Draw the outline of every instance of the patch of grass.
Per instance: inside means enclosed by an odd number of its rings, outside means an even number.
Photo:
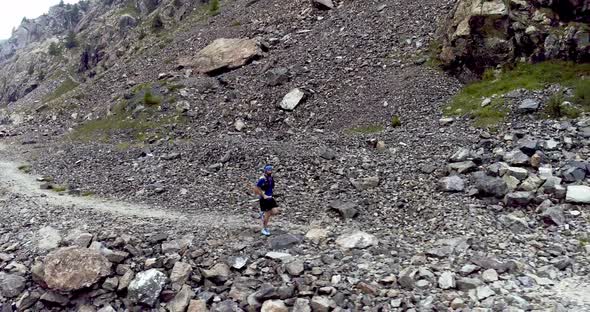
[[[130,15],[134,17],[138,17],[140,14],[140,12],[135,5],[133,1],[128,1],[125,7],[121,9],[118,13],[119,16],[126,15]]]
[[[85,191],[81,193],[80,196],[85,197],[89,197],[94,195],[94,192],[89,191]]]
[[[575,88],[574,95],[572,101],[576,104],[580,105],[585,111],[590,111],[590,77],[585,78],[587,79],[582,79],[576,82],[573,87]]]
[[[153,95],[151,91],[150,90],[146,90],[143,97],[143,103],[147,106],[151,106],[160,105],[162,101],[162,100],[160,97]]]
[[[369,125],[356,127],[348,129],[347,132],[353,134],[372,134],[381,132],[385,129],[382,125],[376,124],[371,124]]]
[[[219,0],[211,0],[209,3],[209,7],[208,11],[209,15],[214,16],[219,14],[220,9],[220,5]]]
[[[573,106],[569,105],[563,105],[567,100],[563,92],[558,92],[549,98],[545,106],[544,113],[545,117],[557,119],[564,117],[573,118],[577,118],[580,114],[580,110]]]
[[[68,77],[63,83],[50,94],[48,95],[44,98],[44,102],[48,102],[58,98],[72,90],[74,90],[79,85]]]
[[[497,74],[492,71],[487,71],[482,80],[465,86],[451,101],[450,105],[445,108],[445,114],[450,116],[467,115],[474,117],[476,124],[490,125],[495,120],[500,122],[506,112],[501,113],[492,111],[491,108],[481,107],[482,100],[493,95],[501,95],[520,88],[531,90],[543,89],[548,84],[558,83],[563,86],[575,88],[576,94],[580,93],[579,100],[584,102],[590,95],[590,91],[583,90],[587,85],[587,81],[581,77],[590,76],[590,63],[581,64],[559,61],[549,61],[535,64],[518,64],[512,68],[508,68]]]
[[[401,121],[399,116],[395,115],[393,116],[392,117],[391,122],[391,126],[395,128],[396,127],[400,127],[401,125]]]
[[[19,170],[27,174],[30,174],[28,173],[32,172],[32,167],[29,165],[21,165],[18,167],[18,171]]]
[[[507,114],[507,109],[503,100],[499,99],[493,99],[491,104],[485,107],[479,109],[472,114],[475,120],[475,126],[483,128],[488,128],[493,127],[504,119]]]
[[[58,185],[53,185],[51,189],[53,191],[57,193],[65,192],[67,189],[67,187],[66,186]]]

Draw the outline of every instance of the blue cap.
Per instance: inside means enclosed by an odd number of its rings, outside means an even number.
[[[264,171],[266,172],[268,171],[272,171],[273,169],[272,165],[267,165],[264,167]]]

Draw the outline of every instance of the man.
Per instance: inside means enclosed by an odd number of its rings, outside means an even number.
[[[263,225],[262,234],[266,236],[270,236],[270,231],[268,230],[268,226],[271,216],[275,215],[279,213],[278,205],[273,197],[273,191],[275,184],[273,179],[272,174],[273,169],[271,165],[264,166],[264,174],[258,181],[255,188],[255,192],[259,197],[260,206],[261,212],[261,217]]]

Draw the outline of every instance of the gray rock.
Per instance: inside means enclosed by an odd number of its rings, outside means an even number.
[[[304,99],[305,97],[305,93],[299,89],[297,88],[291,90],[288,94],[286,94],[280,104],[280,107],[285,110],[290,111],[294,110]]]
[[[467,173],[474,170],[476,168],[476,164],[472,161],[462,161],[464,162],[451,163],[447,165],[447,170],[450,172],[456,172],[460,174]]]
[[[466,264],[460,269],[460,273],[465,276],[469,275],[479,270],[479,267],[475,265],[471,264]]]
[[[334,9],[334,4],[332,0],[312,0],[312,3],[317,7],[321,9]]]
[[[12,274],[6,274],[0,271],[0,295],[6,298],[12,298],[18,296],[25,288],[26,284],[26,280],[24,277]]]
[[[471,289],[475,289],[480,286],[484,284],[483,283],[480,279],[474,278],[469,278],[465,277],[457,280],[456,283],[458,289],[464,291],[470,290]]]
[[[289,71],[287,68],[281,67],[279,68],[271,69],[266,73],[267,85],[272,86],[276,86],[281,85],[289,81],[290,77],[289,76]]]
[[[378,239],[373,235],[360,231],[355,231],[346,233],[339,236],[336,240],[336,244],[341,247],[347,249],[363,249],[372,246],[376,246],[378,243]]]
[[[284,234],[273,237],[270,240],[271,249],[276,250],[283,250],[291,248],[297,245],[303,241],[303,236],[299,235],[289,234]]]
[[[308,299],[298,298],[295,301],[292,312],[312,312],[310,305],[310,303]]]
[[[47,226],[40,229],[37,234],[39,238],[37,245],[39,249],[46,250],[51,250],[57,248],[61,242],[62,238],[59,231],[52,227]]]
[[[462,192],[464,189],[464,180],[457,176],[451,176],[449,177],[445,177],[439,180],[438,185],[439,189],[446,192]]]
[[[40,298],[40,300],[51,305],[56,305],[65,306],[69,303],[69,299],[66,297],[62,295],[52,291],[48,291],[43,294]]]
[[[248,257],[230,257],[228,261],[230,261],[228,263],[231,267],[235,269],[240,270],[245,267],[248,261]]]
[[[536,99],[525,99],[519,104],[518,109],[520,112],[525,113],[530,113],[534,112],[538,109],[540,105],[540,101]]]
[[[514,233],[516,234],[525,233],[529,231],[530,230],[528,224],[526,220],[517,216],[513,214],[508,214],[510,215],[502,215],[499,219],[501,223],[502,223]]]
[[[199,73],[213,74],[218,71],[238,68],[246,64],[254,58],[261,55],[262,52],[258,44],[255,40],[247,39],[236,39],[218,38],[206,47],[199,51],[195,58],[183,58],[179,59],[179,67],[193,67],[194,70]]]
[[[456,284],[455,277],[454,273],[448,271],[444,271],[441,275],[438,280],[438,284],[441,289],[451,289],[456,287]]]
[[[338,211],[343,219],[345,220],[353,218],[358,214],[358,209],[357,211],[358,206],[356,203],[350,202],[345,202],[338,200],[330,203],[329,206],[332,209]]]
[[[263,303],[261,310],[261,312],[288,312],[289,310],[285,304],[282,300],[268,300]]]
[[[528,174],[528,170],[523,168],[517,167],[509,167],[507,171],[507,174],[518,179],[520,181],[521,181],[527,178],[529,173]]]
[[[559,226],[564,225],[565,223],[565,217],[563,213],[563,209],[561,207],[557,206],[553,206],[548,208],[541,214],[541,216],[546,223],[553,224]]]
[[[109,291],[113,291],[117,290],[118,285],[119,281],[117,277],[110,277],[112,278],[107,278],[102,285],[102,288],[107,290]]]
[[[515,150],[508,152],[504,155],[503,160],[511,165],[515,166],[524,165],[528,165],[530,162],[530,158],[526,154],[519,150]]]
[[[571,185],[567,187],[566,200],[566,201],[570,203],[585,204],[590,204],[590,187],[581,185]]]
[[[517,143],[518,148],[524,153],[528,156],[532,156],[538,149],[538,141],[532,139],[527,137],[527,138],[520,139]]]
[[[357,179],[351,179],[351,183],[356,189],[361,191],[370,189],[378,187],[380,183],[380,179],[377,175],[373,177],[368,177]]]
[[[452,254],[453,251],[453,247],[448,245],[442,245],[444,246],[435,247],[430,249],[426,251],[426,255],[428,256],[440,258],[445,258]]]
[[[304,271],[304,262],[300,260],[296,260],[285,264],[285,267],[288,273],[293,276],[297,276],[301,275]]]
[[[470,157],[470,149],[466,148],[461,148],[451,156],[450,159],[451,162],[462,162],[468,160]]]
[[[553,261],[553,265],[558,269],[560,270],[564,270],[569,267],[573,265],[573,263],[572,259],[566,256],[565,256],[557,258]]]
[[[151,269],[149,270],[138,273],[134,280],[130,284],[128,288],[128,297],[132,302],[144,304],[152,307],[158,299],[164,285],[166,284],[167,278],[165,274],[155,269]]]
[[[490,287],[483,285],[485,286],[479,286],[476,288],[476,292],[478,300],[483,300],[487,298],[495,295],[495,293]]]
[[[407,267],[399,273],[398,280],[398,284],[399,282],[400,286],[406,289],[410,290],[414,289],[418,272],[417,268],[411,267]]]
[[[534,175],[531,175],[520,184],[519,189],[525,191],[533,192],[535,191],[543,184],[543,180],[541,179],[537,176],[533,174]]]
[[[486,282],[493,282],[498,280],[498,273],[493,269],[486,269],[482,274],[482,279]]]
[[[504,199],[505,206],[512,207],[526,206],[532,201],[533,197],[530,192],[524,192],[520,191],[522,192],[516,192],[507,194]]]
[[[487,175],[483,172],[477,172],[472,175],[472,178],[475,186],[481,194],[486,195],[494,196],[498,198],[504,197],[508,192],[508,187],[505,181],[500,178],[496,177],[492,177]]]
[[[502,179],[506,184],[508,187],[509,191],[512,191],[516,190],[519,186],[520,185],[520,181],[516,178],[510,175],[507,174],[503,176]]]

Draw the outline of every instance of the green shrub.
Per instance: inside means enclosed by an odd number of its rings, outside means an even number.
[[[394,115],[391,120],[391,126],[395,128],[396,127],[400,127],[401,125],[401,121],[399,116],[395,115]]]
[[[550,97],[547,102],[545,106],[544,112],[546,117],[553,118],[557,119],[562,117],[575,118],[579,117],[580,113],[576,107],[562,104],[567,100],[563,93],[564,92],[558,92]]]
[[[66,49],[72,49],[78,46],[78,42],[77,42],[75,33],[73,31],[69,31],[66,37],[64,45]]]
[[[162,101],[160,97],[156,96],[153,95],[150,90],[146,90],[144,94],[143,101],[144,104],[148,106],[152,106],[161,104]]]
[[[22,165],[18,167],[18,171],[19,170],[25,173],[30,173],[32,171],[32,167],[29,165]]]
[[[209,4],[209,14],[213,16],[219,14],[220,6],[219,0],[211,0]]]
[[[49,55],[54,56],[60,56],[61,54],[61,49],[59,45],[57,43],[53,42],[49,45],[48,51]]]
[[[590,111],[590,79],[582,79],[576,82],[574,86],[575,90],[574,92],[574,96],[572,100],[575,104],[582,106],[586,111]]]

